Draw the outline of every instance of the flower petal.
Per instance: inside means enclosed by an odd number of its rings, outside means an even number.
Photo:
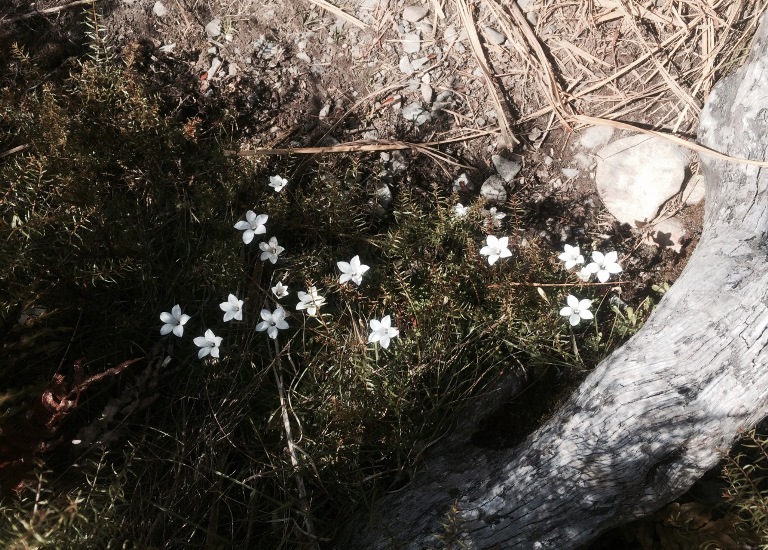
[[[251,228],[249,223],[246,221],[242,221],[242,220],[237,222],[234,226],[234,228],[243,231],[247,230]]]
[[[581,320],[581,317],[577,314],[573,313],[569,318],[569,321],[572,326],[575,326],[579,324]]]
[[[246,244],[250,244],[254,237],[254,232],[253,230],[249,228],[243,234],[242,238],[244,243]]]
[[[605,270],[599,270],[597,273],[597,277],[600,282],[603,283],[607,282],[610,276],[609,272]]]
[[[169,313],[167,312],[162,312],[160,315],[160,320],[164,323],[174,323],[175,321],[174,317]]]
[[[580,317],[583,319],[592,319],[593,317],[593,313],[587,310],[585,311],[581,311],[580,313]]]
[[[272,324],[266,321],[261,321],[256,325],[255,330],[261,332],[267,330],[271,325]]]
[[[178,337],[182,337],[183,335],[184,327],[180,324],[173,328],[173,334],[177,336]]]
[[[160,332],[161,335],[166,335],[170,333],[175,328],[174,325],[170,324],[165,324],[161,327]]]
[[[181,325],[185,325],[191,318],[190,316],[186,314],[182,314],[179,320],[179,324]]]
[[[569,307],[570,307],[574,310],[578,310],[579,303],[578,299],[574,296],[572,295],[568,295],[567,300],[566,300]]]
[[[207,347],[209,343],[207,339],[204,337],[194,337],[193,342],[196,346],[201,347]]]

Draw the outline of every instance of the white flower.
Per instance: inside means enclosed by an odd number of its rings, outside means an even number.
[[[300,303],[296,305],[296,310],[302,310],[306,309],[309,315],[314,316],[319,308],[325,303],[325,298],[318,295],[317,289],[313,286],[310,286],[307,293],[300,291],[298,292],[298,296]]]
[[[256,329],[258,331],[267,331],[269,337],[276,340],[278,333],[278,329],[284,330],[290,327],[285,320],[286,312],[282,307],[278,307],[272,312],[266,309],[261,310],[260,314],[263,321],[257,324]]]
[[[349,261],[349,263],[341,261],[337,262],[337,266],[342,272],[339,279],[339,284],[343,284],[351,280],[356,284],[360,285],[362,281],[362,275],[370,269],[368,265],[362,265],[358,254]]]
[[[234,319],[242,322],[242,312],[243,300],[238,300],[233,294],[229,294],[227,302],[220,303],[220,308],[224,313],[223,321],[226,322]]]
[[[181,313],[180,305],[176,304],[172,309],[171,312],[162,312],[160,315],[160,319],[164,324],[160,330],[161,335],[165,335],[171,332],[178,337],[182,337],[184,329],[183,325],[187,323],[191,316]]]
[[[390,343],[390,339],[399,336],[399,331],[397,328],[391,327],[391,320],[389,314],[380,320],[372,319],[369,321],[370,327],[372,331],[368,338],[368,343],[379,342],[382,347],[386,349]]]
[[[278,282],[275,286],[271,288],[274,295],[279,299],[286,297],[289,294],[288,287],[281,282]]]
[[[274,188],[275,192],[280,192],[287,184],[289,180],[285,179],[278,175],[274,176],[270,176],[269,181],[270,179],[270,187]]]
[[[584,299],[580,301],[572,295],[568,295],[567,300],[567,307],[561,308],[560,315],[568,317],[571,325],[574,326],[580,323],[582,319],[588,320],[593,318],[593,314],[589,310],[592,304],[592,300]]]
[[[592,273],[593,272],[588,269],[588,266],[584,266],[577,272],[576,273],[577,276],[581,281],[586,282],[590,280]]]
[[[453,213],[455,218],[462,218],[466,216],[466,215],[469,211],[469,207],[464,206],[460,203],[457,203],[453,208]]]
[[[279,254],[280,254],[284,251],[284,247],[278,245],[277,239],[274,236],[270,238],[269,243],[264,242],[260,242],[259,246],[262,251],[261,258],[262,262],[268,260],[273,264],[277,262]]]
[[[249,244],[253,239],[255,235],[267,233],[266,232],[265,224],[268,219],[268,215],[264,214],[256,215],[253,211],[249,210],[246,214],[246,221],[239,221],[234,226],[235,228],[244,232],[242,237],[245,244]]]
[[[558,256],[558,260],[559,259],[565,262],[565,269],[572,269],[575,265],[584,263],[584,258],[580,251],[579,246],[571,246],[565,243],[564,248],[564,252]]]
[[[196,337],[193,341],[195,345],[201,348],[198,352],[198,358],[201,359],[206,356],[209,355],[215,358],[219,358],[219,347],[223,339],[224,338],[215,336],[211,329],[208,329],[203,337]]]
[[[593,261],[584,268],[591,273],[596,273],[599,281],[603,283],[607,282],[611,274],[617,274],[623,270],[617,262],[617,252],[613,251],[604,255],[598,251],[593,251],[592,256]]]
[[[488,259],[489,265],[493,265],[499,258],[505,258],[512,255],[508,247],[508,237],[498,238],[490,234],[487,238],[487,246],[485,246],[480,250],[480,254],[489,256]]]

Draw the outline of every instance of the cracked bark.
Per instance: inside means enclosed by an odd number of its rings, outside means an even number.
[[[603,361],[555,416],[515,449],[495,452],[471,447],[466,438],[456,437],[440,453],[428,459],[410,487],[381,499],[366,518],[348,526],[337,541],[337,548],[437,548],[450,505],[457,504],[461,540],[471,548],[575,548],[595,538],[601,531],[654,511],[687,490],[731,446],[739,430],[751,427],[768,414],[768,235],[768,170],[703,156],[701,163],[707,184],[704,232],[687,266],[641,331],[622,347]],[[703,145],[736,156],[765,161],[768,149],[768,14],[764,14],[747,64],[714,87],[700,118],[699,140]]]

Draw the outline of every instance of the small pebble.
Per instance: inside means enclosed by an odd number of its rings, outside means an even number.
[[[166,15],[167,14],[167,10],[163,4],[159,1],[158,1],[154,4],[153,9],[153,13],[158,17],[162,17]]]
[[[414,23],[419,21],[427,15],[428,11],[427,7],[411,5],[404,8],[402,16],[404,20]]]
[[[502,45],[506,41],[506,37],[501,33],[490,27],[484,27],[484,34],[489,41],[494,44],[498,45]]]

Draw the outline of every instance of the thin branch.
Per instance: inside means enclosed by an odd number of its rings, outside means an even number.
[[[0,19],[0,25],[4,24],[13,23],[24,20],[29,19],[38,15],[48,15],[58,13],[66,9],[81,5],[92,4],[99,0],[76,0],[69,3],[54,7],[36,10],[33,11],[20,16]]]
[[[305,526],[307,534],[312,540],[312,548],[319,549],[313,523],[310,514],[310,508],[308,502],[306,489],[303,478],[299,470],[299,460],[296,451],[296,447],[293,438],[288,409],[287,401],[282,374],[278,369],[280,362],[280,352],[276,338],[274,341],[276,356],[273,365],[273,369],[279,394],[283,425],[286,436],[288,450],[292,464],[295,470],[295,476],[299,498],[299,502],[304,516]]]

